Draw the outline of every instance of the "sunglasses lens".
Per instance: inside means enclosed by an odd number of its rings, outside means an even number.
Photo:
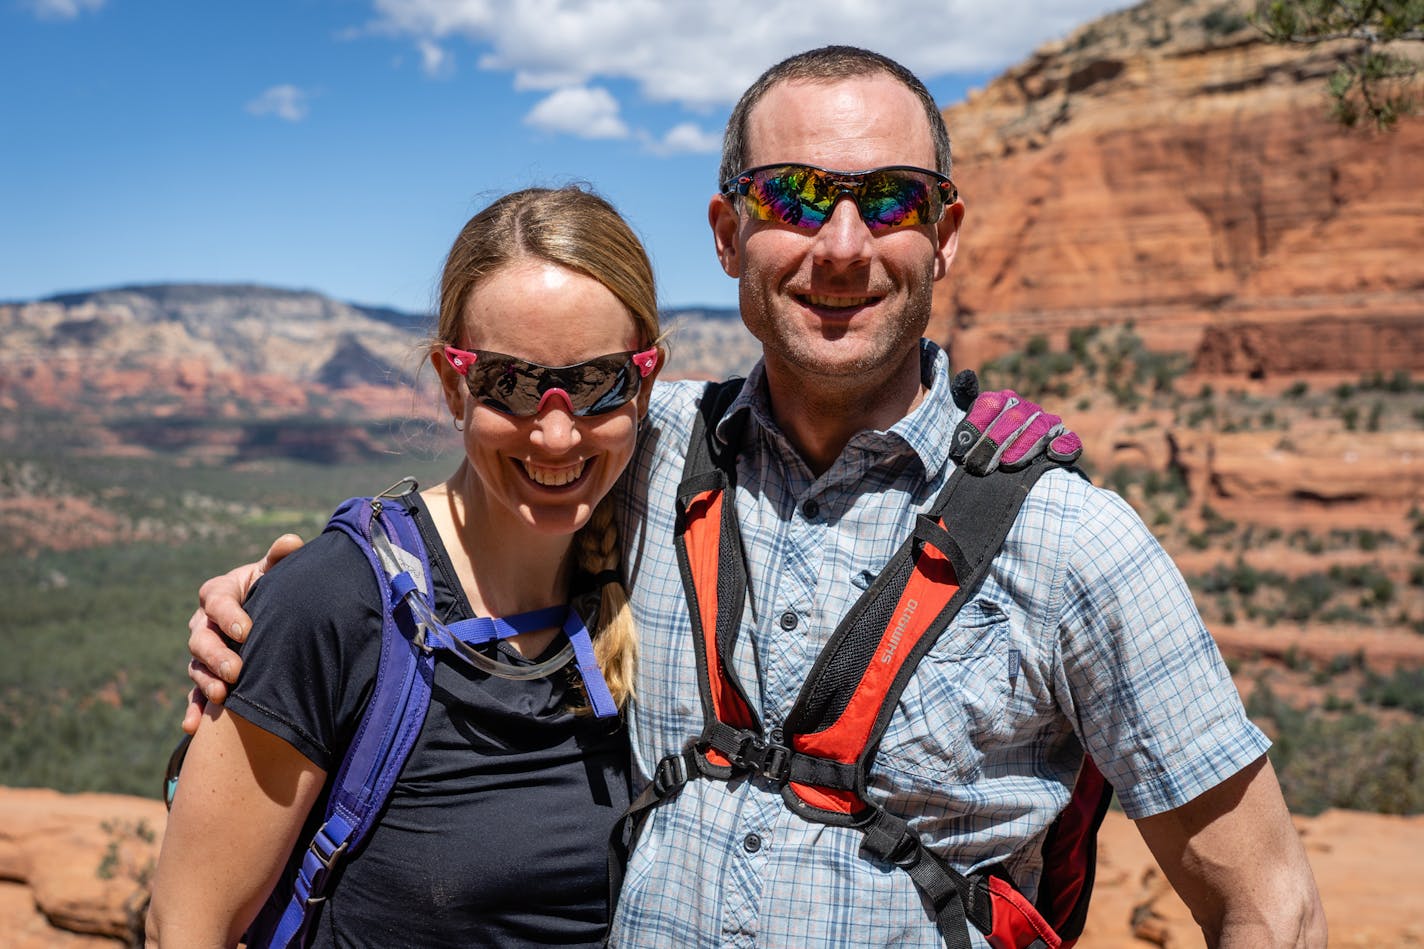
[[[937,220],[939,215],[935,207],[938,190],[931,179],[914,172],[899,170],[869,173],[856,194],[861,214],[870,230],[876,230],[919,225]]]
[[[756,217],[813,230],[823,224],[833,206],[835,193],[829,189],[829,182],[825,175],[813,169],[793,165],[761,172],[753,176],[747,192],[748,203]]]
[[[601,356],[573,369],[578,371],[577,378],[567,379],[568,385],[562,387],[574,405],[576,415],[601,415],[626,405],[639,392],[634,380],[639,378],[627,356]]]
[[[575,414],[580,417],[603,414],[620,408],[636,397],[641,377],[634,369],[629,353],[605,355],[573,366],[553,368],[541,366],[515,357],[489,352],[481,352],[465,373],[469,391],[483,404],[507,415],[525,417],[537,414],[545,393],[557,388],[566,394]]]
[[[759,170],[738,180],[739,190],[744,189],[748,209],[754,217],[808,230],[818,229],[831,214],[841,193],[851,193],[867,226],[873,231],[931,223],[938,220],[943,208],[943,202],[936,177],[913,169],[889,168],[854,174],[837,174],[808,166],[788,165]]]

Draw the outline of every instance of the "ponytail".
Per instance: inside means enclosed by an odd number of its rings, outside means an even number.
[[[576,539],[579,565],[587,573],[600,577],[600,598],[597,627],[593,632],[594,654],[615,703],[621,711],[633,694],[636,663],[636,634],[626,590],[617,577],[620,563],[618,532],[611,494],[599,503]]]

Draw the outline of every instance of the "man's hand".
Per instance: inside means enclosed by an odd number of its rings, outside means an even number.
[[[1078,435],[1065,427],[1060,416],[1044,412],[1040,406],[1021,397],[1012,390],[980,393],[977,378],[972,370],[964,370],[954,377],[951,389],[956,405],[968,412],[953,433],[950,458],[975,475],[986,475],[998,468],[1017,471],[1044,453],[1059,465],[1070,465],[1082,454],[1082,444]]]
[[[182,723],[183,730],[189,734],[196,733],[206,702],[222,703],[226,699],[228,685],[236,682],[242,664],[240,656],[227,646],[224,635],[237,642],[245,642],[251,628],[251,619],[241,607],[257,580],[278,562],[304,544],[299,536],[288,533],[278,538],[260,561],[244,565],[205,582],[199,589],[199,608],[190,619],[188,648],[193,658],[187,671],[194,684]]]

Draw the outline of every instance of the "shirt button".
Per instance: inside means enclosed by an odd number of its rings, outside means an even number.
[[[758,834],[750,833],[744,838],[743,845],[745,851],[750,854],[755,854],[762,848],[762,839]]]
[[[796,613],[792,611],[785,611],[780,618],[780,626],[787,631],[792,631],[798,626],[799,619]]]
[[[802,508],[804,516],[809,519],[813,519],[817,517],[819,513],[819,505],[816,500],[812,499],[804,503]]]

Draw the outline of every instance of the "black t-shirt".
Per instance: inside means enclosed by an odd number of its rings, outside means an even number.
[[[440,652],[425,724],[380,819],[356,857],[347,860],[315,923],[313,946],[597,946],[607,919],[607,845],[609,831],[629,803],[627,737],[619,723],[566,710],[578,674],[572,664],[548,677],[521,681],[492,676]],[[371,694],[380,657],[381,621],[377,581],[365,556],[349,536],[329,530],[289,557],[258,583],[247,606],[254,626],[243,652],[244,669],[228,701],[229,710],[289,743],[334,778]],[[416,504],[429,548],[438,613],[447,623],[473,615],[422,502]],[[278,892],[289,895],[297,859],[325,815],[326,790],[308,821]],[[528,662],[502,642],[494,647],[501,662]],[[542,660],[566,644],[558,635]]]

